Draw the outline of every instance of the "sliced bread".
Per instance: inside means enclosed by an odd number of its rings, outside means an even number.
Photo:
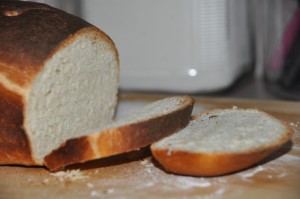
[[[112,40],[102,31],[83,20],[67,13],[44,4],[20,1],[0,1],[0,164],[42,165],[44,156],[60,145],[65,140],[75,136],[83,135],[89,129],[94,129],[111,122],[113,117],[116,105],[119,80],[119,64],[117,50]]]
[[[290,139],[292,135],[292,129],[284,122],[274,117],[267,113],[258,110],[250,109],[215,109],[198,115],[194,117],[187,127],[177,133],[163,139],[151,145],[151,150],[155,158],[167,171],[179,174],[198,176],[211,176],[222,175],[238,171],[246,168],[260,161],[278,149]]]
[[[156,101],[135,112],[128,116],[100,129],[96,129],[92,131],[87,132],[88,135],[70,139],[65,142],[61,146],[45,157],[45,161],[44,164],[51,170],[56,170],[71,164],[84,162],[127,152],[134,150],[137,150],[163,138],[185,127],[189,123],[194,103],[194,99],[189,96],[175,96]]]

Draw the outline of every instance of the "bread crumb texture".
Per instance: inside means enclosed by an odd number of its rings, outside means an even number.
[[[118,80],[118,69],[116,56],[110,45],[101,39],[95,31],[79,33],[76,39],[57,51],[45,65],[44,69],[36,78],[32,85],[29,98],[26,123],[27,129],[32,139],[34,156],[41,163],[44,157],[66,140],[75,137],[85,135],[88,130],[95,129],[112,122],[115,107],[117,98]]]
[[[256,148],[273,143],[280,139],[286,132],[286,126],[281,122],[268,114],[257,110],[247,109],[242,109],[232,108],[234,109],[215,110],[199,115],[185,128],[178,133],[172,135],[154,144],[154,148],[168,148],[169,152],[176,150],[182,150],[196,152],[235,152],[246,151],[250,149]]]
[[[84,175],[78,168],[77,170],[73,170],[61,171],[53,173],[51,173],[52,176],[57,177],[59,181],[63,182],[67,180],[69,181],[73,181],[85,179],[89,178],[89,176],[88,175]]]

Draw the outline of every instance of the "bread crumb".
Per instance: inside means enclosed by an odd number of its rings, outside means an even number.
[[[140,164],[144,166],[148,164],[149,162],[149,161],[145,159],[146,160],[142,160]]]
[[[107,194],[110,194],[114,192],[114,189],[106,189],[108,190],[100,191],[96,191],[94,190],[90,192],[90,196],[93,197],[99,197],[103,196]]]
[[[93,192],[90,192],[90,196],[93,197],[101,196],[99,192],[95,191],[91,191]]]
[[[58,181],[64,182],[66,180],[74,181],[77,180],[89,178],[89,176],[83,175],[80,171],[79,169],[75,170],[61,171],[55,173],[51,173],[51,175],[58,178],[60,180]]]
[[[294,122],[290,122],[290,126],[297,127],[298,127],[299,123],[300,122],[292,123]]]
[[[225,193],[225,189],[223,188],[221,188],[217,190],[216,193],[218,195],[223,195]]]
[[[91,183],[87,183],[87,187],[90,188],[94,188],[94,185]]]
[[[114,191],[115,190],[111,188],[111,189],[106,190],[105,193],[113,193]]]
[[[268,175],[268,179],[272,179],[274,177],[272,175]]]
[[[44,184],[48,184],[49,180],[47,177],[46,179],[44,179],[42,183]]]
[[[30,182],[34,181],[30,178],[26,180],[28,181],[26,182]]]
[[[150,173],[148,174],[152,173],[153,169],[154,168],[149,167],[145,167],[147,168],[145,169],[147,173]]]
[[[144,160],[139,163],[145,167],[145,171],[148,173],[151,173],[153,169],[153,167],[154,165],[149,161],[145,159],[146,160]]]
[[[211,187],[212,186],[211,182],[208,181],[203,178],[202,177],[200,183],[197,184],[197,186],[202,188]]]
[[[248,171],[250,172],[242,173],[240,174],[243,179],[243,180],[247,180],[251,178],[257,174],[258,173],[265,170],[265,167],[261,166],[258,166],[256,167],[253,169]]]
[[[145,185],[147,187],[151,187],[155,185],[155,183],[153,182],[146,182]]]

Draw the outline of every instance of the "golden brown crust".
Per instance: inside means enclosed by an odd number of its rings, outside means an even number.
[[[72,150],[79,150],[71,148],[65,144],[60,147],[45,157],[45,162],[44,163],[51,171],[56,170],[65,166],[73,164],[110,156],[135,150],[137,150],[163,138],[185,127],[189,122],[194,103],[194,99],[190,98],[188,103],[172,113],[165,115],[154,117],[148,120],[127,125],[116,128],[107,129],[99,133],[72,139],[68,141],[75,142],[85,142],[88,138],[90,147],[84,147],[83,149],[79,149],[83,151],[87,148],[93,148],[94,153],[90,152],[86,153],[82,157],[82,152],[79,152],[79,158],[72,157],[77,154],[72,152]],[[64,151],[70,151],[70,154],[64,154]]]
[[[292,128],[283,121],[279,120],[281,122],[285,125],[286,129],[284,135],[276,142],[259,148],[255,148],[251,150],[232,153],[227,152],[221,153],[209,153],[199,152],[191,153],[193,152],[174,150],[163,149],[155,148],[152,144],[151,149],[152,153],[156,160],[164,167],[166,171],[179,174],[197,176],[216,176],[223,175],[231,173],[236,172],[249,167],[259,162],[280,148],[292,138],[293,132]],[[213,112],[218,109],[215,109],[204,113],[209,113]],[[271,115],[270,116],[277,120],[278,120]]]
[[[107,132],[103,133],[98,137],[97,141],[98,151],[102,154],[100,155],[104,157],[126,152],[139,149],[139,148],[144,147],[167,136],[172,134],[185,127],[189,122],[191,114],[192,109],[192,105],[188,106],[171,114],[165,116],[153,118],[145,122],[141,122],[115,129],[111,129]]]
[[[4,74],[20,86],[24,86],[32,81],[43,65],[48,56],[52,53],[59,44],[71,35],[83,28],[91,26],[90,24],[79,18],[54,8],[41,4],[35,3],[21,2],[1,1],[0,4],[0,61],[0,73]],[[13,16],[6,13],[13,13],[16,12],[20,14]]]
[[[75,139],[71,139],[67,141],[63,145],[62,147],[50,154],[56,154],[51,156],[47,156],[45,159],[45,163],[48,168],[54,168],[51,170],[57,170],[58,166],[56,165],[62,165],[58,168],[61,168],[67,165],[64,165],[65,162],[79,163],[86,159],[86,157],[94,157],[95,155],[92,148],[91,147],[89,140],[87,137],[82,137]]]
[[[223,175],[235,172],[249,167],[262,160],[281,147],[273,147],[271,148],[259,151],[255,151],[248,153],[236,153],[238,154],[231,153],[208,154],[202,153],[191,153],[180,151],[175,151],[169,152],[168,150],[164,150],[152,149],[152,153],[156,160],[169,172],[186,175],[199,176],[216,176]]]
[[[31,157],[31,153],[30,144],[28,139],[28,135],[27,135],[22,127],[23,121],[23,111],[24,107],[23,105],[21,96],[7,90],[0,84],[0,145],[0,164],[16,164],[31,165],[35,164]]]

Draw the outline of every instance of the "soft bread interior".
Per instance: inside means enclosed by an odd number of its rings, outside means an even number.
[[[152,145],[152,149],[168,149],[170,152],[174,150],[186,151],[194,153],[200,152],[209,153],[214,153],[239,152],[251,150],[274,143],[281,139],[286,133],[286,128],[283,123],[271,116],[263,112],[257,110],[231,109],[226,109],[224,110],[216,110],[199,115],[184,129],[179,132],[168,137]]]
[[[64,141],[69,138],[83,135],[89,129],[94,129],[111,122],[113,116],[117,98],[118,80],[118,64],[116,52],[112,49],[111,45],[104,40],[98,38],[99,34],[92,31],[82,33],[54,54],[45,65],[44,69],[38,76],[34,82],[29,95],[28,106],[26,112],[26,127],[31,137],[34,157],[41,163],[43,160],[44,156],[60,145]]]
[[[89,135],[73,138],[68,140],[45,157],[44,163],[49,169],[53,171],[71,164],[78,163],[82,163],[88,161],[137,150],[150,144],[185,127],[189,122],[194,102],[194,98],[187,96],[176,96],[172,97],[166,98],[151,103],[136,111],[130,113],[130,115],[100,129],[96,129],[93,131],[89,131]]]
[[[175,96],[173,97],[169,97],[158,100],[147,105],[138,110],[137,110],[132,113],[117,120],[106,127],[107,128],[116,128],[121,126],[128,125],[135,123],[137,123],[157,117],[168,114],[180,109],[184,108],[193,101],[193,98],[192,98],[188,96]]]
[[[129,126],[133,124],[137,124],[162,116],[173,113],[174,112],[178,110],[186,108],[187,105],[193,104],[193,98],[188,96],[175,96],[173,97],[167,97],[156,101],[146,105],[143,107],[128,114],[123,116],[115,121],[99,128],[87,131],[85,134],[92,134],[96,137],[100,137],[102,133],[103,133],[110,129],[115,129],[126,126]]]

